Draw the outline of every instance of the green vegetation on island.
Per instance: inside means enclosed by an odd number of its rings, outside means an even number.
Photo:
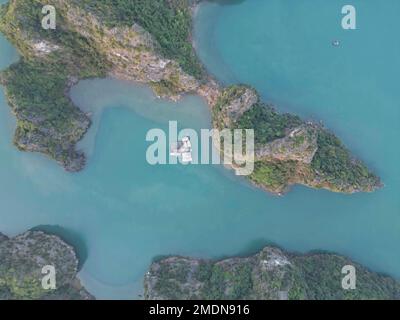
[[[269,191],[276,193],[284,193],[292,184],[302,184],[318,188],[325,188],[333,191],[349,193],[364,191],[370,192],[381,186],[380,178],[375,175],[360,161],[351,154],[334,134],[325,129],[322,125],[304,121],[297,116],[289,114],[280,114],[272,107],[261,102],[258,93],[252,88],[242,85],[234,85],[223,90],[217,102],[213,112],[214,126],[218,128],[243,129],[253,128],[255,132],[255,144],[256,150],[255,169],[250,178],[255,184]]]
[[[266,247],[258,254],[244,258],[234,258],[217,261],[177,257],[170,257],[154,262],[145,278],[145,298],[150,300],[165,299],[174,299],[185,300],[189,299],[210,300],[306,300],[329,300],[400,299],[400,283],[389,277],[372,272],[342,256],[325,253],[316,253],[304,255],[294,255],[273,247]],[[342,281],[346,274],[342,274],[342,268],[349,265],[355,267],[356,283],[356,288],[345,290],[342,286]]]
[[[0,233],[0,300],[83,300],[88,300],[95,299],[81,286],[77,277],[78,261],[74,249],[59,238],[39,231],[29,231],[13,238],[8,238]],[[50,266],[54,267],[55,273],[55,289],[48,289],[43,287],[42,281],[46,274],[42,272],[45,266]]]
[[[327,182],[333,185],[352,185],[356,189],[362,190],[366,187],[372,190],[375,186],[379,186],[380,184],[379,178],[369,171],[365,164],[351,156],[351,153],[333,133],[321,129],[318,133],[318,150],[311,164],[315,172],[321,173]]]
[[[192,29],[192,12],[187,0],[175,0],[171,1],[159,0],[114,1],[112,0],[75,0],[72,1],[87,11],[92,12],[97,15],[110,27],[131,25],[133,22],[138,24],[150,33],[156,40],[158,52],[166,58],[177,61],[185,72],[201,80],[205,75],[203,67],[199,61],[190,42]]]
[[[212,110],[214,128],[254,129],[256,146],[255,172],[249,178],[257,185],[275,193],[283,193],[292,185],[297,183],[339,192],[372,191],[381,186],[380,180],[361,162],[353,157],[336,136],[318,124],[305,122],[295,115],[279,113],[271,106],[262,102],[257,92],[249,86],[239,85],[222,88],[207,76],[195,53],[191,42],[192,20],[192,6],[199,1],[175,0],[164,1],[160,0],[115,1],[109,0],[53,0],[57,13],[57,30],[44,30],[41,25],[42,7],[48,2],[44,0],[13,0],[1,7],[0,31],[18,48],[22,59],[2,72],[0,79],[5,88],[8,101],[17,119],[17,125],[14,142],[19,149],[44,153],[54,159],[69,171],[80,171],[85,163],[85,155],[75,148],[77,143],[84,135],[90,126],[90,118],[72,103],[68,95],[71,87],[81,79],[108,76],[145,83],[151,86],[158,96],[176,100],[183,94],[196,93],[206,98]]]
[[[287,131],[295,128],[299,126],[303,123],[299,117],[288,113],[282,114],[278,113],[273,107],[262,103],[258,103],[254,105],[240,117],[236,123],[236,128],[254,128],[255,132],[255,141],[256,145],[260,145],[265,144],[277,139],[285,137]]]
[[[190,43],[191,21],[191,9],[184,0],[164,1],[159,0],[145,1],[76,1],[56,0],[52,2],[56,10],[56,30],[46,30],[42,28],[42,7],[48,3],[44,0],[25,1],[21,0],[12,0],[0,8],[0,30],[19,51],[21,55],[21,60],[11,66],[1,74],[0,81],[5,86],[7,99],[18,121],[14,142],[19,149],[44,153],[54,159],[69,171],[79,171],[85,164],[84,154],[76,149],[76,145],[90,127],[90,118],[73,105],[68,95],[69,89],[81,79],[111,76],[118,78],[143,82],[152,86],[159,95],[173,98],[185,92],[194,92],[200,84],[196,78],[203,79],[204,73]]]
[[[6,94],[13,111],[17,118],[17,127],[14,139],[16,146],[22,150],[37,151],[47,154],[56,160],[67,169],[73,171],[79,170],[84,164],[84,158],[83,154],[75,150],[75,146],[89,128],[90,122],[89,118],[73,105],[66,93],[73,84],[79,79],[91,77],[105,77],[105,60],[94,46],[77,33],[62,27],[65,25],[61,13],[58,18],[59,28],[51,32],[42,28],[40,24],[42,3],[38,1],[12,1],[3,7],[0,23],[0,29],[19,50],[22,55],[22,59],[2,73],[1,79],[6,88]]]
[[[250,176],[250,180],[258,186],[262,187],[269,191],[278,193],[286,191],[290,183],[297,173],[296,170],[296,163],[293,161],[284,162],[280,161],[256,161],[253,174]]]

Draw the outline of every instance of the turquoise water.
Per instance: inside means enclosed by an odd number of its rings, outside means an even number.
[[[372,194],[343,195],[296,186],[286,197],[278,198],[255,189],[223,168],[215,166],[149,166],[145,159],[147,131],[152,128],[167,128],[168,120],[178,120],[181,127],[205,128],[209,126],[209,112],[203,101],[197,97],[188,97],[176,104],[155,99],[149,88],[110,79],[83,81],[73,89],[72,98],[83,110],[93,113],[94,125],[80,145],[90,155],[86,169],[79,174],[69,174],[41,155],[18,152],[11,143],[15,123],[1,92],[0,100],[0,231],[13,235],[38,225],[61,226],[63,234],[75,237],[80,252],[86,259],[79,275],[84,285],[99,298],[137,298],[141,291],[143,276],[152,259],[160,255],[177,254],[205,257],[218,257],[251,252],[267,243],[275,243],[288,249],[303,252],[316,249],[331,250],[347,255],[375,270],[385,272],[400,278],[400,206],[399,153],[396,142],[399,132],[400,92],[396,75],[400,74],[399,52],[400,44],[396,32],[400,27],[396,12],[400,12],[400,3],[388,0],[378,6],[373,0],[353,1],[359,12],[359,30],[345,32],[340,29],[340,11],[343,1],[322,1],[248,0],[242,3],[223,7],[210,3],[202,6],[196,19],[196,43],[200,56],[212,73],[225,83],[244,82],[254,85],[265,98],[278,104],[282,109],[295,112],[307,118],[321,119],[382,177],[386,188]],[[4,68],[16,59],[15,50],[0,36],[0,67]],[[331,46],[332,39],[340,39],[342,44],[338,49]]]

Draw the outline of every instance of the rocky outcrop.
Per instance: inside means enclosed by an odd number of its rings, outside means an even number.
[[[255,139],[255,146],[254,171],[249,177],[255,185],[275,194],[281,195],[289,190],[290,185],[300,184],[316,188],[323,188],[331,191],[344,193],[365,192],[371,192],[382,186],[380,179],[350,153],[337,137],[326,129],[320,124],[305,121],[294,115],[280,113],[271,106],[261,102],[259,96],[255,90],[245,85],[233,85],[222,90],[213,109],[213,125],[219,129],[254,129]],[[230,167],[235,168],[235,163]]]
[[[294,299],[292,300],[313,299],[317,300],[332,299],[400,299],[400,283],[390,278],[369,271],[360,265],[344,257],[333,254],[319,254],[295,255],[274,247],[266,247],[259,253],[253,256],[242,258],[232,258],[219,261],[215,261],[180,257],[169,257],[153,263],[150,268],[145,278],[145,298],[149,300],[189,299],[212,300],[238,299],[277,300]],[[356,269],[357,281],[355,290],[345,290],[342,286],[342,268],[347,265],[353,265]]]
[[[284,138],[277,139],[263,146],[259,147],[256,151],[256,157],[261,160],[265,160],[292,161],[301,162],[305,164],[310,164],[312,161],[318,149],[317,140],[318,135],[317,132],[317,128],[314,124],[311,123],[300,126],[294,129],[289,130]]]
[[[76,149],[76,144],[87,131],[90,126],[90,120],[85,114],[78,111],[70,124],[75,128],[65,135],[52,127],[45,124],[46,120],[30,112],[18,112],[18,106],[13,104],[9,98],[19,124],[15,132],[14,139],[14,143],[20,151],[37,152],[49,155],[60,165],[67,171],[72,172],[76,172],[83,169],[86,162],[86,158],[84,153]],[[34,128],[34,130],[27,130],[27,128]]]
[[[31,44],[32,48],[32,49],[36,55],[40,56],[44,56],[48,55],[53,52],[58,50],[60,47],[51,43],[47,41],[38,41]]]
[[[235,122],[247,111],[255,104],[259,101],[258,94],[253,89],[244,87],[242,93],[238,97],[234,99],[226,106],[225,111],[227,116],[231,121]]]
[[[47,1],[39,0],[32,4],[19,0],[13,0],[1,10],[0,29],[19,50],[22,56],[21,61],[11,66],[0,76],[9,103],[18,121],[13,143],[21,150],[44,153],[54,159],[68,171],[79,171],[85,166],[85,155],[76,148],[77,143],[86,133],[90,125],[90,117],[74,106],[68,96],[71,86],[81,79],[110,76],[145,83],[152,87],[158,97],[177,100],[184,94],[195,93],[205,98],[212,111],[213,126],[218,129],[254,129],[256,141],[256,170],[250,178],[255,184],[275,193],[286,191],[290,185],[297,183],[342,192],[372,191],[381,186],[379,178],[369,171],[361,162],[354,159],[336,137],[331,137],[324,128],[303,121],[294,115],[280,114],[271,107],[261,102],[257,91],[247,85],[237,85],[221,89],[216,81],[206,75],[193,50],[190,40],[191,19],[188,2],[176,0],[165,2],[141,2],[134,5],[139,12],[134,19],[118,23],[124,8],[123,3],[103,3],[93,6],[91,0],[77,1],[56,0],[52,3],[57,9],[58,18],[57,27],[58,33],[41,32],[33,26],[37,21],[37,13]],[[171,21],[150,14],[156,9],[175,14]],[[169,32],[160,34],[155,26],[164,26]],[[141,26],[134,21],[142,18],[146,16]],[[231,164],[237,170],[240,166]]]
[[[0,297],[4,299],[94,299],[80,284],[77,278],[78,264],[78,260],[73,248],[54,235],[49,235],[39,231],[29,231],[21,235],[0,242]],[[42,271],[44,266],[53,266],[56,273],[56,289],[45,289],[42,285],[42,280],[45,275]]]
[[[254,105],[259,102],[259,97],[256,91],[248,86],[241,85],[239,86],[233,86],[226,88],[220,91],[213,109],[213,121],[215,127],[221,129],[228,128],[232,128],[237,120],[247,111]]]
[[[177,62],[163,57],[157,53],[157,44],[155,38],[135,22],[131,26],[108,28],[94,15],[78,7],[72,6],[68,6],[66,17],[70,28],[95,44],[97,49],[103,54],[109,65],[108,74],[115,78],[140,82],[151,85],[159,97],[177,100],[183,94],[196,92],[200,86],[200,82],[192,76],[185,74]]]
[[[140,82],[150,85],[158,97],[178,100],[183,94],[196,93],[205,97],[210,106],[214,104],[219,94],[219,85],[207,76],[195,77],[185,72],[177,61],[165,57],[160,51],[160,45],[152,34],[133,21],[115,26],[110,26],[111,17],[100,16],[78,1],[55,0],[51,3],[57,9],[57,34],[51,31],[42,33],[34,26],[38,22],[37,14],[47,2],[39,0],[32,4],[19,0],[13,0],[1,10],[0,30],[18,49],[22,57],[20,62],[12,66],[0,75],[8,101],[18,121],[13,143],[22,151],[37,152],[43,153],[54,159],[68,171],[79,171],[85,166],[85,155],[76,148],[76,144],[84,135],[90,126],[90,118],[74,106],[68,96],[70,87],[81,79],[110,76],[120,79]],[[178,6],[181,13],[187,10],[187,4],[180,1],[165,3],[164,11]],[[201,67],[194,55],[190,55],[191,42],[188,41],[185,51],[192,59],[192,63]],[[190,21],[185,21],[186,25],[179,25],[184,30],[189,29]],[[112,4],[101,4],[113,11]],[[181,59],[187,62],[188,56]]]
[[[152,264],[145,278],[145,298],[149,300],[192,299],[279,299],[284,291],[288,293],[289,287],[276,287],[277,282],[283,285],[284,275],[294,267],[284,252],[277,248],[268,247],[255,256],[242,258],[231,258],[219,261],[204,260],[181,257],[170,257]],[[269,284],[267,278],[272,282]]]

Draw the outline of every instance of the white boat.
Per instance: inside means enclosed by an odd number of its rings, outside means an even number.
[[[189,163],[193,161],[192,156],[192,146],[190,140],[190,138],[186,136],[180,141],[176,144],[171,145],[170,155],[173,156],[180,158],[183,163]]]

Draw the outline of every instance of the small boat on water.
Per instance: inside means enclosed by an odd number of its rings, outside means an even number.
[[[181,158],[182,163],[190,163],[193,161],[192,156],[192,146],[190,140],[190,138],[186,136],[180,141],[176,144],[171,145],[170,154],[171,156],[175,156],[176,157]]]
[[[334,40],[333,42],[332,40],[332,45],[336,47],[340,46],[340,41],[338,40]]]

